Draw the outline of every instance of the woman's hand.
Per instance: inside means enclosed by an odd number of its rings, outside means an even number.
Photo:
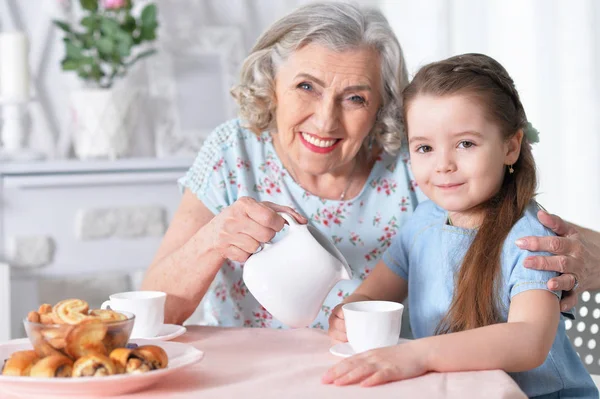
[[[554,231],[560,237],[524,237],[515,242],[520,248],[532,251],[547,251],[556,255],[551,257],[535,256],[526,258],[524,263],[525,267],[540,270],[549,270],[562,273],[562,275],[549,280],[547,285],[549,289],[566,291],[561,302],[561,310],[568,310],[577,304],[577,294],[583,291],[600,289],[600,233],[566,222],[556,215],[552,215],[542,211],[538,211],[538,218],[542,224]]]
[[[307,219],[290,207],[278,205],[270,202],[258,202],[254,199],[249,197],[241,197],[230,206],[226,208],[212,219],[207,227],[212,231],[212,248],[219,253],[221,258],[239,262],[243,262],[258,249],[261,244],[270,241],[284,226],[286,220],[276,212],[287,212],[297,221],[303,224],[307,223]]]
[[[345,323],[342,307],[345,303],[340,303],[333,309],[329,318],[329,324],[328,335],[333,339],[337,341],[343,342],[347,342]]]
[[[360,383],[361,386],[371,386],[417,377],[424,374],[428,371],[426,365],[426,354],[421,350],[422,346],[418,340],[407,343],[373,350],[358,354],[343,360],[328,370],[321,380],[325,384],[346,385]]]

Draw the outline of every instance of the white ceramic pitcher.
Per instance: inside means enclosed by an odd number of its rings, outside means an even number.
[[[281,240],[275,243],[266,243],[261,251],[249,257],[243,267],[243,278],[246,286],[259,303],[277,319],[286,325],[292,327],[306,327],[315,320],[327,295],[338,281],[352,279],[351,269],[341,253],[325,236],[312,226],[299,224],[288,214],[281,212],[280,214],[289,224],[289,230]]]

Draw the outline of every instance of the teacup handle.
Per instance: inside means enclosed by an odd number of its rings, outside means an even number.
[[[111,309],[110,306],[110,300],[106,300],[108,301],[103,302],[101,306],[101,309]]]

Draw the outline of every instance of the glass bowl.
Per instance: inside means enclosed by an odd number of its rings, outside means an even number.
[[[58,354],[63,354],[75,360],[92,352],[107,355],[116,348],[125,347],[129,340],[135,320],[135,314],[123,311],[118,311],[127,317],[127,319],[118,321],[85,321],[77,325],[61,324],[46,324],[34,322],[24,319],[23,323],[28,337],[38,356],[43,357]]]

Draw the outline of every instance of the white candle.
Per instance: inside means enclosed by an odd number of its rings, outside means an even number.
[[[28,53],[28,43],[26,35],[21,32],[5,32],[0,34],[0,100],[12,102],[22,102],[29,100],[29,76]]]

